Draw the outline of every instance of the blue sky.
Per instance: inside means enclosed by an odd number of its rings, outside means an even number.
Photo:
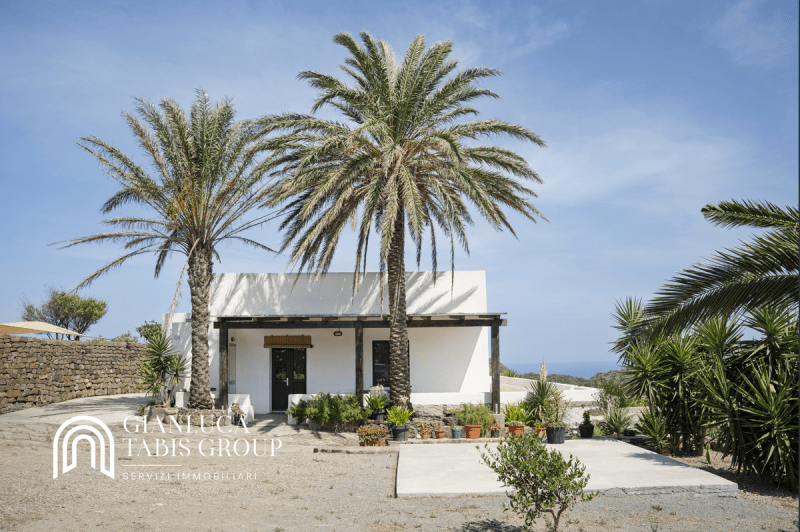
[[[499,67],[505,74],[482,83],[502,98],[477,104],[483,115],[526,125],[546,140],[547,149],[501,139],[503,145],[520,152],[543,179],[535,205],[550,221],[533,224],[511,217],[520,240],[478,221],[470,232],[471,257],[459,252],[455,268],[487,270],[490,311],[508,312],[508,326],[501,333],[501,362],[527,372],[545,358],[551,371],[587,376],[616,366],[616,356],[607,350],[615,336],[610,317],[616,301],[628,295],[647,298],[677,271],[751,234],[711,227],[700,215],[702,205],[728,199],[768,200],[783,205],[798,204],[798,2],[463,2],[257,2],[135,2],[53,3],[33,1],[0,6],[0,158],[3,162],[0,245],[3,250],[0,322],[18,321],[23,299],[42,301],[48,285],[70,288],[122,251],[112,244],[57,250],[50,243],[101,231],[99,207],[115,190],[115,184],[75,143],[81,136],[96,135],[144,161],[119,113],[133,110],[132,95],[155,101],[168,96],[188,107],[198,86],[205,87],[213,99],[232,96],[242,119],[283,111],[309,112],[315,92],[295,78],[302,69],[335,74],[347,54],[331,40],[336,33],[368,31],[402,54],[415,35],[423,34],[429,43],[451,38],[460,65]],[[111,338],[168,310],[182,260],[176,256],[155,281],[152,258],[139,258],[112,272],[82,293],[108,300],[110,312],[89,332]],[[224,244],[215,271],[284,271],[287,259]],[[353,239],[343,242],[334,261],[333,271],[351,271],[354,263]],[[250,235],[270,247],[280,242],[276,224]],[[189,311],[188,297],[183,297],[178,311]]]

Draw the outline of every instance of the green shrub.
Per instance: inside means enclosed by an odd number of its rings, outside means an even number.
[[[485,444],[486,453],[481,452],[481,458],[498,476],[499,481],[515,491],[508,494],[510,501],[509,508],[504,504],[504,512],[511,508],[524,519],[526,529],[530,530],[536,519],[547,513],[553,517],[553,530],[557,531],[561,515],[578,501],[590,501],[597,493],[587,493],[583,491],[590,477],[585,474],[585,467],[572,455],[568,461],[555,449],[548,451],[537,436],[524,434],[514,438],[509,438],[500,443],[495,453]]]
[[[319,393],[314,395],[307,401],[301,400],[286,412],[301,421],[307,418],[321,424],[328,423],[339,424],[363,421],[370,415],[371,410],[361,407],[355,395],[335,396]]]
[[[111,339],[110,341],[115,342],[125,342],[136,343],[137,341],[136,337],[131,334],[130,332],[126,332]]]
[[[370,425],[364,425],[358,428],[357,432],[359,439],[359,441],[367,443],[376,443],[388,439],[388,429],[382,426]]]
[[[507,369],[501,373],[501,376],[515,378],[519,378],[521,377],[519,373],[512,369]]]

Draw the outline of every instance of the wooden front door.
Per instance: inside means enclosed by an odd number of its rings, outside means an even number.
[[[288,407],[288,395],[293,394],[306,394],[306,349],[284,349],[272,348],[272,411],[285,411]]]

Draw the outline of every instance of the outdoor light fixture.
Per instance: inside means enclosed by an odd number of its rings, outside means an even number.
[[[339,337],[343,334],[341,330],[338,330],[333,333],[335,335],[333,336]]]

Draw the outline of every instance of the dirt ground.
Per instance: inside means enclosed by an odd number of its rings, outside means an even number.
[[[122,530],[126,531],[331,530],[392,531],[396,530],[521,531],[522,521],[513,512],[502,512],[506,497],[479,497],[394,499],[394,484],[397,459],[396,447],[362,454],[314,452],[314,448],[361,453],[353,434],[318,433],[267,423],[242,439],[266,439],[257,449],[259,456],[200,456],[196,449],[201,439],[220,439],[219,433],[187,436],[184,442],[192,454],[172,458],[168,433],[165,439],[170,456],[147,456],[139,441],[131,442],[132,456],[128,456],[128,443],[120,438],[143,436],[114,430],[117,449],[115,479],[109,478],[90,468],[87,445],[78,448],[79,467],[53,480],[52,432],[0,424],[0,530],[33,531]],[[576,531],[637,530],[649,531],[722,530],[797,530],[798,495],[731,477],[722,460],[708,466],[695,459],[688,462],[740,483],[740,499],[656,497],[598,497],[566,512],[559,530]],[[282,444],[271,456],[270,439],[279,438]],[[150,452],[157,446],[149,442],[162,434],[147,434]],[[538,521],[533,530],[547,530],[544,519]]]

